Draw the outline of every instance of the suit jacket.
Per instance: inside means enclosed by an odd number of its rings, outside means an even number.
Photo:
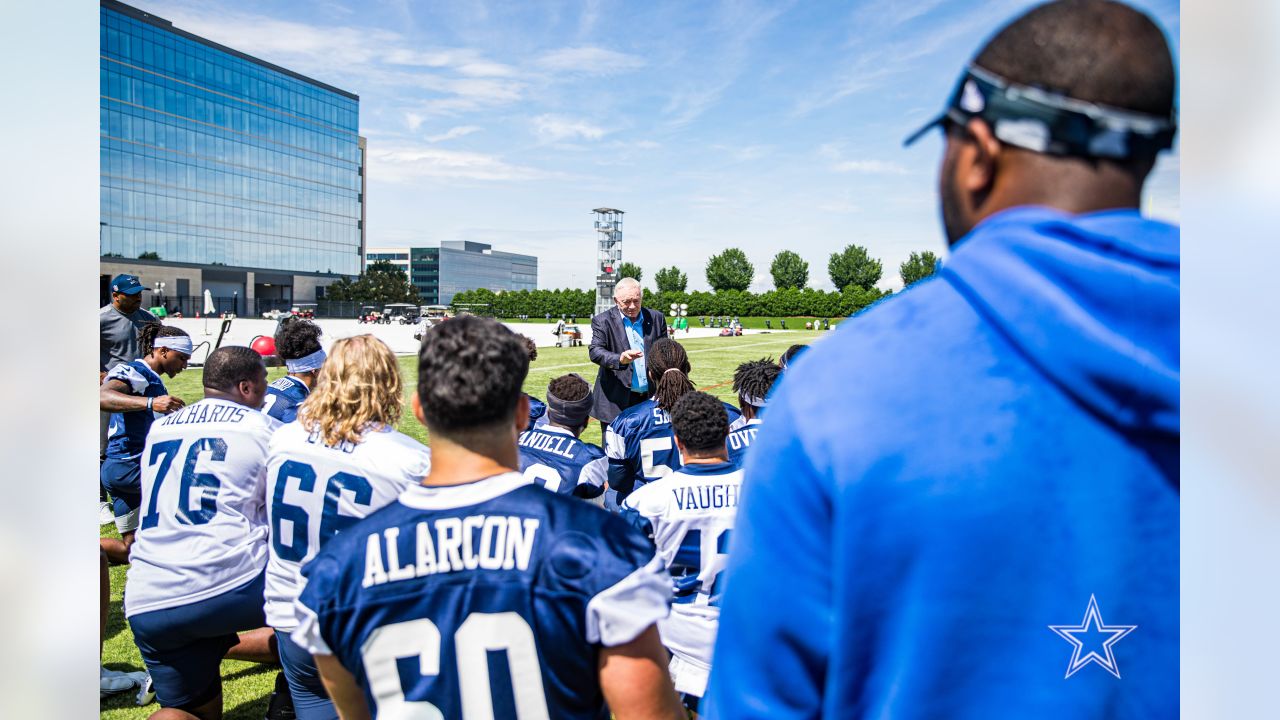
[[[593,391],[591,416],[606,423],[610,422],[629,404],[631,388],[632,364],[622,365],[619,361],[620,354],[631,348],[624,328],[622,313],[616,306],[593,317],[591,323],[592,335],[589,347],[589,356],[592,362],[600,366]],[[641,313],[643,328],[644,351],[647,355],[653,342],[669,334],[663,313],[642,306]]]

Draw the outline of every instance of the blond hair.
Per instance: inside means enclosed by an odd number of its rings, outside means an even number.
[[[310,432],[320,432],[326,445],[335,446],[343,442],[360,443],[364,432],[382,426],[394,427],[402,416],[403,386],[396,357],[386,344],[370,334],[336,340],[318,374],[315,387],[300,408],[298,421]]]

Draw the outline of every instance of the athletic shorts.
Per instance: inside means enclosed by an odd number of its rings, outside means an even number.
[[[289,632],[276,629],[275,634],[284,674],[289,688],[298,720],[339,720],[336,708],[326,693],[312,655],[303,648],[293,643],[289,636]]]
[[[137,524],[138,510],[141,504],[141,479],[140,474],[141,466],[140,459],[107,458],[103,461],[100,471],[101,484],[111,494],[117,528],[121,533],[136,530]]]
[[[264,603],[265,568],[257,577],[240,587],[212,598],[181,606],[141,613],[128,618],[134,639],[152,679],[161,707],[187,708],[203,704],[221,691],[220,666],[225,653],[239,642],[237,633],[265,626]]]

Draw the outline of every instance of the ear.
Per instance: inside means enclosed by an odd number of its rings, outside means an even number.
[[[426,424],[420,397],[416,391],[411,398],[411,405],[414,416],[424,427]]]
[[[991,127],[986,121],[975,118],[966,123],[967,136],[965,146],[961,153],[957,179],[963,189],[972,193],[984,192],[990,188],[994,183],[1004,147],[995,136]]]
[[[674,441],[682,463],[682,465],[685,461],[686,455],[686,447],[679,437],[673,434]]]
[[[528,394],[521,393],[516,406],[514,418],[514,425],[517,435],[525,429],[529,423],[530,403]]]

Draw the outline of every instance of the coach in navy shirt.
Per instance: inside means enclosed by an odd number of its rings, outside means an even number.
[[[647,399],[652,393],[647,377],[645,361],[649,346],[658,338],[667,337],[668,331],[665,319],[661,312],[642,307],[642,290],[639,282],[632,278],[622,278],[616,286],[614,293],[615,307],[593,317],[589,356],[592,362],[600,366],[594,388],[591,414],[605,426],[623,410]]]

